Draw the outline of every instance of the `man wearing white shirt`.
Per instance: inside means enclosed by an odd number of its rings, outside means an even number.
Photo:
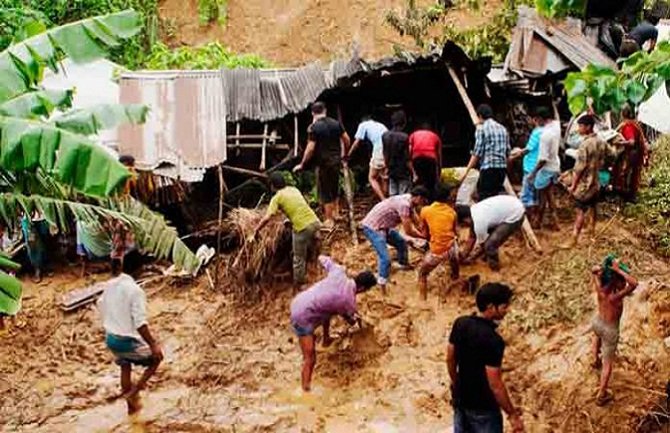
[[[387,191],[386,180],[386,168],[383,150],[383,134],[388,131],[387,127],[383,124],[366,116],[359,125],[355,136],[355,140],[348,154],[350,157],[362,140],[368,140],[372,145],[372,153],[369,166],[369,175],[368,179],[373,190],[378,197],[380,201],[385,200]]]
[[[522,203],[517,197],[510,195],[499,195],[482,200],[471,207],[463,206],[457,206],[458,222],[470,226],[469,236],[462,251],[461,257],[465,263],[472,261],[484,253],[490,268],[496,271],[500,269],[498,249],[510,236],[521,228],[525,214],[525,209]]]
[[[554,118],[550,110],[545,107],[539,107],[538,114],[543,130],[540,139],[539,155],[537,164],[528,177],[528,182],[531,182],[539,194],[540,201],[538,213],[538,227],[542,226],[545,209],[548,209],[552,228],[558,229],[558,222],[553,195],[553,189],[560,175],[560,165],[559,150],[561,138],[561,131],[560,122]]]
[[[106,345],[116,358],[116,363],[121,367],[121,386],[123,394],[127,401],[128,413],[132,414],[140,410],[139,393],[154,374],[163,358],[162,349],[153,337],[148,326],[146,310],[146,295],[142,289],[131,276],[121,272],[122,268],[120,260],[112,260],[112,274],[116,277],[110,281],[98,302],[106,335]],[[133,364],[147,367],[140,379],[134,386],[131,377]]]

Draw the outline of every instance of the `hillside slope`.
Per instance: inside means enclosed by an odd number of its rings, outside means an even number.
[[[394,43],[409,48],[415,48],[411,40],[401,37],[383,21],[386,12],[391,9],[401,10],[406,0],[228,0],[228,23],[224,26],[213,24],[203,26],[198,23],[197,0],[163,0],[160,4],[160,15],[175,31],[171,43],[175,45],[198,45],[217,39],[238,52],[258,53],[278,66],[294,66],[307,63],[317,59],[327,61],[339,57],[348,57],[356,45],[363,56],[370,59],[379,58],[392,53]],[[471,26],[481,24],[490,18],[501,4],[501,0],[482,0],[482,10],[472,11],[464,9],[452,11],[444,25]],[[430,5],[432,0],[417,0],[418,5]]]

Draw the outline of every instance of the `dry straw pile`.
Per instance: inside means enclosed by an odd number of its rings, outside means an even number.
[[[265,209],[256,209],[236,208],[229,213],[223,223],[223,232],[228,240],[232,241],[238,246],[222,262],[222,267],[219,271],[226,281],[232,285],[231,289],[243,295],[247,294],[251,287],[271,276],[275,267],[288,257],[291,247],[290,229],[281,218],[274,217],[260,232],[256,233],[256,227],[265,213]]]

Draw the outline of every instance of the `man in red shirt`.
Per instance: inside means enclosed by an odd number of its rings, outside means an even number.
[[[439,136],[431,130],[427,123],[423,123],[418,129],[409,136],[409,140],[411,164],[411,169],[413,173],[414,181],[417,185],[422,185],[430,191],[434,190],[440,175],[442,155],[442,143]]]
[[[643,130],[635,118],[634,110],[629,106],[625,106],[621,112],[623,119],[622,123],[617,128],[625,139],[623,152],[619,156],[613,172],[613,182],[615,190],[624,196],[627,200],[634,201],[640,186],[642,172],[648,156],[648,148],[646,139]]]

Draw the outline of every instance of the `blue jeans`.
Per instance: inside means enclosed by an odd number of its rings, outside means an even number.
[[[387,234],[383,232],[374,230],[366,226],[362,226],[364,234],[371,244],[377,255],[378,263],[379,284],[386,284],[390,275],[391,265],[391,260],[387,245],[387,243],[396,248],[397,252],[397,259],[400,264],[404,265],[408,265],[408,249],[406,241],[397,230],[389,230]]]
[[[503,433],[503,419],[500,410],[471,410],[458,408],[454,408],[454,433]]]

